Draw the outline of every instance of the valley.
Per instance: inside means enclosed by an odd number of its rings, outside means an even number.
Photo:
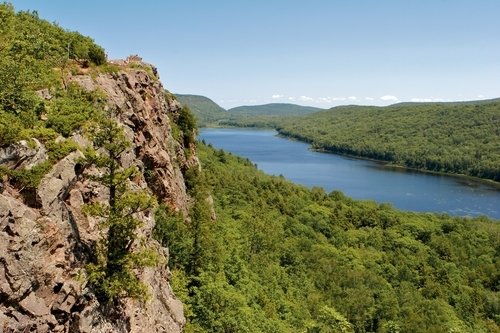
[[[353,44],[338,43],[346,53],[325,49],[329,43],[308,43],[321,31],[325,40],[342,20],[332,18],[332,13],[342,13],[342,5],[323,2],[318,8],[293,2],[260,2],[194,5],[188,2],[121,2],[119,7],[109,2],[31,2],[32,8],[23,8],[28,2],[0,3],[0,332],[81,333],[290,333],[500,332],[499,100],[441,103],[397,103],[397,96],[377,94],[383,106],[338,106],[328,109],[286,103],[292,101],[319,101],[305,94],[280,91],[314,83],[315,89],[349,86],[359,65],[340,63],[364,53],[376,60],[378,52],[359,52]],[[240,102],[265,90],[264,104],[225,109],[205,96],[170,93],[184,87],[188,92],[214,88],[226,97],[238,93]],[[352,6],[343,10],[351,34],[353,24],[375,17],[377,24],[387,24],[398,15],[380,16],[369,10],[363,20],[353,21]],[[381,85],[390,72],[381,68],[383,76],[354,82],[357,89],[364,81]],[[346,94],[326,101],[375,101]],[[431,21],[426,7],[415,31],[420,32]],[[71,29],[79,28],[96,34],[91,38]],[[134,54],[113,60],[109,55],[130,52]],[[447,15],[463,26],[463,16]],[[376,31],[373,24],[358,31]],[[296,19],[286,21],[295,8]],[[487,92],[493,81],[481,86]],[[482,80],[489,71],[479,71]],[[466,11],[468,20],[477,18]]]
[[[201,129],[198,139],[231,153],[250,159],[260,170],[276,176],[281,175],[295,183],[313,187],[322,187],[328,192],[336,190],[356,199],[373,200],[379,203],[388,203],[399,209],[413,211],[443,213],[461,216],[472,216],[485,215],[495,219],[500,219],[500,188],[491,182],[469,177],[455,177],[421,172],[400,168],[393,168],[386,164],[373,161],[353,158],[311,150],[309,144],[277,136],[277,131],[248,128],[233,128],[229,129],[218,128],[214,129]]]

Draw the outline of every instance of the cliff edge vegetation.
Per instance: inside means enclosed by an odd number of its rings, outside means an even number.
[[[0,298],[0,331],[5,332],[181,332],[185,323],[182,304],[174,295],[169,283],[168,252],[153,236],[158,214],[177,214],[187,225],[194,200],[187,194],[184,176],[189,170],[199,168],[194,142],[194,118],[161,85],[155,68],[145,63],[137,56],[113,62],[107,60],[103,49],[89,38],[67,30],[39,18],[36,12],[16,12],[11,5],[3,3],[0,7]]]

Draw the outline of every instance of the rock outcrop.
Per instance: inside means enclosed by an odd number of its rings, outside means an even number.
[[[106,188],[77,175],[77,160],[83,153],[76,151],[59,160],[44,177],[36,191],[36,206],[27,200],[7,183],[3,184],[3,190],[0,196],[0,332],[181,332],[185,322],[182,305],[170,289],[166,252],[151,236],[155,221],[152,214],[142,216],[143,224],[138,232],[142,238],[147,240],[163,259],[162,267],[147,268],[137,273],[150,289],[151,299],[144,304],[130,299],[123,302],[119,310],[100,303],[87,287],[82,276],[85,264],[91,255],[90,247],[99,237],[99,229],[96,221],[83,215],[82,208],[86,202],[98,200],[107,201]],[[135,165],[149,177],[138,176],[130,184],[136,188],[147,188],[171,208],[187,216],[190,200],[186,190],[182,170],[199,165],[193,147],[186,147],[172,136],[171,120],[178,116],[180,105],[174,100],[166,99],[164,91],[154,68],[142,63],[132,68],[122,61],[119,73],[74,76],[67,79],[89,90],[99,89],[108,96],[108,107],[118,110],[118,120],[123,126],[133,147],[122,156],[123,166]],[[0,151],[0,164],[10,167],[31,167],[47,159],[45,148],[38,141],[31,145],[22,142]],[[79,133],[72,138],[81,145],[88,144]]]
[[[48,159],[47,151],[43,145],[36,139],[32,139],[32,143],[25,140],[20,141],[5,148],[0,148],[0,165],[2,165],[11,168],[26,169],[30,169],[35,165]]]

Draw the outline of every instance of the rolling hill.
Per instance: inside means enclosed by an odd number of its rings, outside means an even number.
[[[324,110],[319,108],[286,103],[272,103],[268,104],[260,105],[245,106],[241,106],[229,109],[228,112],[235,114],[245,115],[249,115],[284,116],[298,116],[310,114],[316,112]]]
[[[228,112],[212,100],[206,97],[198,95],[180,94],[175,94],[176,98],[181,104],[189,107],[193,113],[197,121],[199,127],[203,127],[218,123],[219,120],[223,119],[228,118]]]
[[[229,126],[244,127],[250,126],[253,127],[274,127],[280,119],[285,116],[306,116],[324,109],[314,107],[283,103],[274,103],[261,105],[241,106],[226,110],[209,98],[201,95],[175,94],[176,97],[181,104],[189,107],[193,113],[197,121],[199,127]]]
[[[460,103],[433,103],[397,104],[385,107],[363,106],[347,106],[337,107],[305,117],[285,120],[276,126],[281,134],[311,143],[316,149],[386,161],[402,166],[441,172],[462,174],[500,181],[500,100],[496,100]]]

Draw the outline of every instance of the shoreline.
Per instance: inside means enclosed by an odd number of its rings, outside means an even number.
[[[277,136],[288,140],[300,142],[305,143],[310,145],[309,150],[322,153],[332,154],[359,160],[364,160],[374,162],[380,164],[383,168],[390,169],[405,170],[422,173],[443,176],[458,178],[463,180],[467,180],[491,186],[500,191],[500,182],[497,182],[491,179],[482,178],[468,175],[464,174],[458,174],[432,170],[416,168],[406,166],[392,163],[388,161],[362,156],[358,155],[346,154],[330,151],[326,149],[316,148],[312,148],[312,143],[304,140],[301,140],[295,137],[285,135],[281,133],[275,129]]]
[[[458,174],[410,167],[397,164],[392,164],[391,162],[358,155],[346,154],[330,151],[326,149],[316,148],[312,148],[312,143],[305,140],[302,140],[295,137],[283,134],[275,128],[265,127],[259,127],[221,126],[216,127],[212,126],[200,127],[199,130],[206,128],[207,129],[240,129],[276,131],[276,136],[288,140],[304,143],[309,145],[309,150],[321,153],[331,154],[353,159],[369,161],[376,163],[387,169],[393,169],[403,171],[410,171],[427,174],[457,178],[466,181],[471,181],[477,183],[479,183],[493,187],[500,192],[500,183],[490,179],[483,178],[462,174]]]

